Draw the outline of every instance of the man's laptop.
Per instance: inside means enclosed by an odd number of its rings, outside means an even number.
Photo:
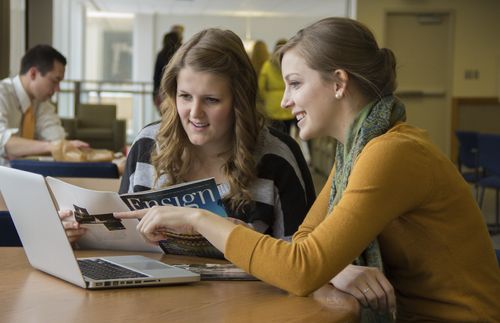
[[[149,258],[137,255],[76,259],[61,222],[54,202],[43,176],[36,174],[0,166],[0,190],[8,208],[22,243],[29,262],[35,268],[84,288],[94,289],[99,288],[124,287],[152,285],[176,284],[200,281],[199,275],[183,269],[174,267]]]

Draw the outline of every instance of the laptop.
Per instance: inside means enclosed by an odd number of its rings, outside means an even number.
[[[45,180],[41,175],[0,166],[0,190],[10,213],[24,248],[27,257],[32,267],[86,289],[93,289],[172,284],[195,282],[200,280],[200,275],[187,270],[170,266],[147,257],[136,255],[76,259],[72,248],[67,238],[58,213],[57,209]]]

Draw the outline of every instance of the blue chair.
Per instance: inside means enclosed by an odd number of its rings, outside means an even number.
[[[22,246],[21,242],[16,229],[12,220],[9,211],[0,211],[0,247],[7,247]]]
[[[500,181],[500,135],[492,134],[479,134],[478,138],[479,160],[479,164],[483,171],[483,176],[477,183],[480,193],[479,206],[482,208],[484,197],[484,192],[486,188],[490,188],[495,189],[496,193],[496,215],[494,224],[488,224],[491,234],[496,234],[500,232],[500,225],[499,221],[500,209],[499,201]]]
[[[76,177],[99,178],[119,178],[119,172],[116,164],[109,162],[69,162],[47,161],[28,160],[20,159],[18,160],[12,160],[10,163],[11,167],[17,169],[35,173],[45,176],[60,177]]]
[[[476,201],[478,198],[478,194],[477,183],[481,176],[481,173],[479,165],[479,156],[478,139],[479,133],[470,131],[456,131],[456,136],[458,140],[459,144],[458,159],[458,168],[460,172],[466,181],[470,183],[474,184],[476,195]]]

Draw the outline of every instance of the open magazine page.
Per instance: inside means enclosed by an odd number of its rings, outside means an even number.
[[[78,241],[78,245],[83,248],[94,249],[105,249],[135,251],[154,252],[161,252],[161,247],[147,244],[136,228],[139,220],[133,219],[120,220],[113,217],[112,212],[129,211],[129,209],[116,192],[95,191],[82,188],[48,176],[46,180],[58,205],[59,210],[69,209],[73,211],[75,215],[75,219],[87,228],[87,233]]]

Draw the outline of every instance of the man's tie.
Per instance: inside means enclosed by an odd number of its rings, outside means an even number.
[[[34,139],[35,135],[35,119],[34,112],[32,106],[30,106],[25,112],[23,116],[22,127],[22,137],[28,139]]]

